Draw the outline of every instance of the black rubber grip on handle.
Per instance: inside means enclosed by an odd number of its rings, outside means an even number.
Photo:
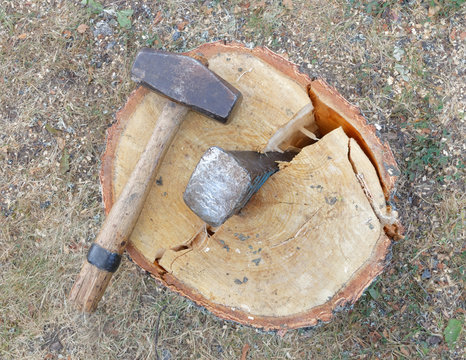
[[[87,255],[87,261],[91,264],[102,270],[113,273],[117,270],[120,264],[121,260],[121,254],[111,252],[108,250],[95,243],[93,243],[90,248]]]

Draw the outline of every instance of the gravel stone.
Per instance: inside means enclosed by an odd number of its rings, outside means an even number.
[[[113,35],[113,30],[108,23],[102,20],[97,23],[93,32],[94,36],[97,37],[100,35],[106,36],[110,36]]]

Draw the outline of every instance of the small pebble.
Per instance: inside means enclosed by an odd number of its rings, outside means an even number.
[[[163,349],[162,354],[162,360],[171,360],[172,358],[171,352],[169,350],[165,349]]]
[[[440,336],[432,335],[427,338],[427,342],[430,346],[434,346],[440,344],[442,342],[442,338]]]
[[[181,35],[182,34],[178,31],[175,31],[173,35],[172,36],[173,41],[175,41],[179,39]]]
[[[63,348],[63,346],[59,340],[58,340],[54,342],[50,345],[50,349],[51,351],[60,352]]]
[[[40,204],[40,208],[43,209],[47,209],[49,206],[50,208],[51,202],[47,200],[48,201],[41,202]]]
[[[421,277],[423,280],[430,279],[431,277],[431,273],[430,269],[424,269],[423,273],[422,273]]]
[[[95,37],[100,36],[98,35],[109,36],[113,35],[113,31],[112,29],[107,22],[103,21],[99,21],[96,25],[94,30],[93,33]]]
[[[107,50],[109,50],[113,48],[116,44],[116,43],[115,41],[111,41],[107,44],[106,49]]]

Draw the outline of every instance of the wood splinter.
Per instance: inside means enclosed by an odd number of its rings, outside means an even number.
[[[314,142],[319,140],[316,135],[319,131],[313,113],[314,108],[312,103],[308,103],[297,112],[290,121],[278,129],[270,139],[262,152],[276,151],[280,152],[299,149],[312,143],[309,142],[308,138]],[[303,139],[302,133],[305,137]]]

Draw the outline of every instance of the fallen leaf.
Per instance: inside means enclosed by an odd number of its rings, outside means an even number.
[[[65,146],[65,140],[63,138],[59,137],[56,138],[56,139],[58,146],[60,150],[63,150]]]
[[[122,10],[117,12],[117,19],[118,23],[122,28],[131,29],[132,24],[131,22],[131,18],[133,14],[133,10],[132,9],[128,9],[126,10]]]
[[[405,53],[405,51],[403,49],[396,46],[395,45],[393,52],[393,54],[394,58],[398,61],[400,61]]]
[[[378,342],[379,342],[379,340],[383,337],[376,331],[374,331],[369,334],[369,335],[371,343],[374,344]]]
[[[82,34],[87,31],[88,27],[89,29],[88,25],[84,24],[80,24],[77,28],[78,33]]]
[[[98,2],[94,0],[82,0],[82,4],[84,5],[88,5],[90,7],[91,11],[97,14],[98,14],[104,10],[104,9],[103,5]]]
[[[30,316],[32,317],[36,314],[37,310],[33,303],[29,303],[28,306],[28,311]]]
[[[447,326],[444,331],[444,337],[450,349],[454,348],[456,344],[456,342],[459,336],[462,329],[462,323],[460,320],[452,318],[448,322]]]
[[[78,250],[78,245],[76,243],[72,242],[69,245],[68,243],[68,247],[69,249],[74,251]]]
[[[23,33],[21,34],[17,37],[21,40],[22,40],[26,39],[27,35],[26,33]]]
[[[158,11],[154,19],[153,24],[154,25],[156,25],[161,22],[163,18],[162,13],[161,11]]]
[[[241,3],[240,5],[243,9],[247,10],[250,6],[251,5],[250,2],[243,2],[245,3]]]
[[[428,10],[428,16],[431,17],[435,16],[436,13],[440,10],[440,6],[436,5],[438,6],[430,6]]]
[[[67,150],[65,149],[64,148],[60,162],[60,173],[64,175],[66,173],[70,170],[69,159],[69,154]]]
[[[404,355],[409,357],[410,356],[410,352],[409,351],[406,347],[401,347],[400,349],[401,353],[405,354]]]
[[[371,297],[375,300],[376,300],[380,297],[380,293],[378,291],[375,287],[370,287],[368,291]]]
[[[401,309],[400,312],[402,314],[406,311],[407,307],[407,304],[404,304]]]
[[[183,21],[177,24],[177,27],[179,31],[182,31],[189,22],[185,20],[186,21]]]
[[[394,69],[399,73],[403,80],[408,81],[409,81],[409,70],[404,67],[404,65],[398,64],[399,63],[395,64]]]
[[[61,134],[61,131],[52,127],[50,124],[46,124],[45,127],[46,130],[53,135],[56,135],[57,136]]]
[[[459,36],[461,41],[464,41],[466,38],[466,31],[462,31]]]

